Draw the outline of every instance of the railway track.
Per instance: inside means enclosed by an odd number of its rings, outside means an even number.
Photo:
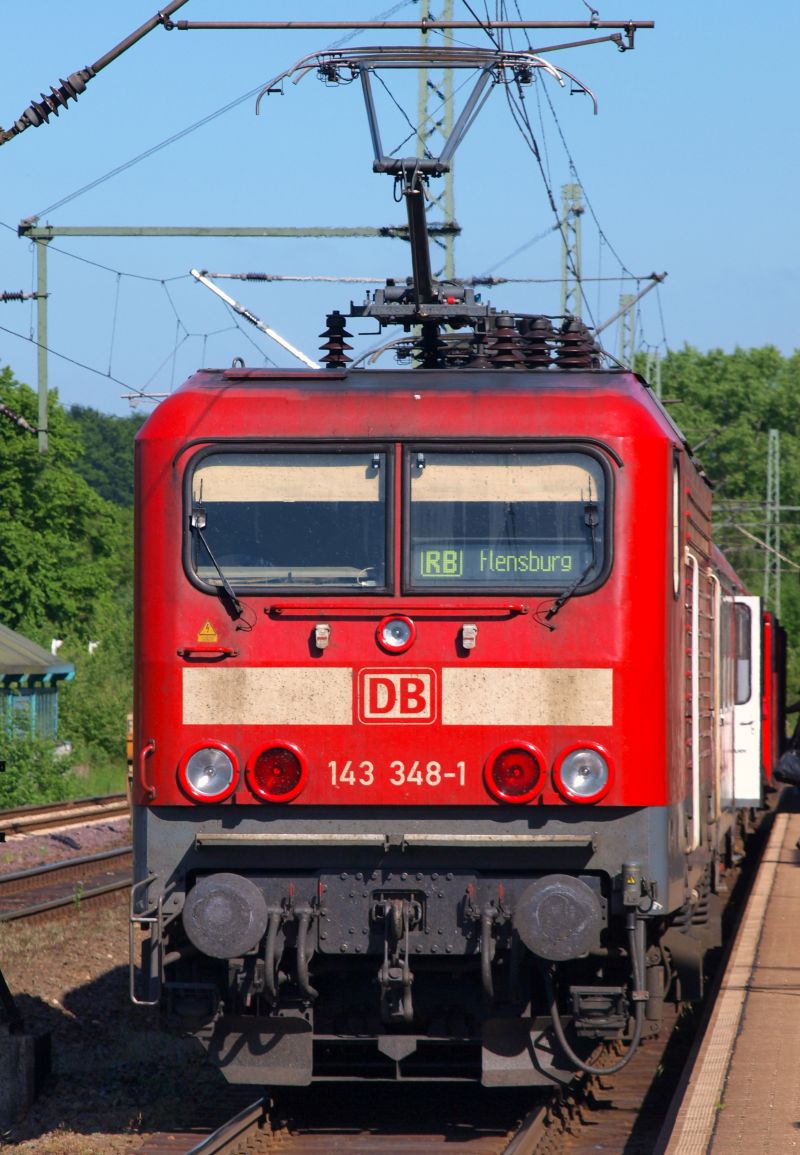
[[[433,1084],[410,1086],[353,1084],[317,1085],[312,1091],[276,1093],[272,1102],[260,1099],[202,1138],[194,1132],[162,1132],[146,1138],[137,1155],[258,1155],[262,1152],[284,1155],[327,1155],[346,1151],[356,1155],[518,1155],[596,1155],[600,1151],[638,1155],[651,1155],[691,1038],[691,1031],[671,1020],[661,1039],[647,1039],[629,1066],[617,1074],[581,1079],[568,1091],[554,1092],[544,1089],[486,1091],[481,1088]],[[599,1049],[592,1061],[611,1065],[619,1056],[611,1051]]]
[[[429,1110],[442,1089],[426,1088],[421,1107],[419,1089],[389,1087],[373,1088],[366,1102],[363,1085],[316,1087],[313,1095],[281,1096],[272,1104],[261,1098],[200,1140],[196,1134],[167,1132],[150,1136],[139,1150],[139,1155],[239,1155],[278,1152],[284,1155],[326,1155],[347,1151],[359,1155],[471,1155],[531,1155],[545,1124],[546,1104],[526,1112],[530,1097],[515,1091],[498,1099],[470,1090],[449,1088],[444,1096],[452,1122],[441,1122],[444,1109]]]
[[[216,1130],[209,1124],[202,1139],[196,1133],[161,1133],[146,1138],[138,1155],[258,1155],[263,1152],[285,1155],[330,1155],[344,1150],[355,1155],[476,1155],[629,1155],[652,1155],[700,1025],[709,1008],[677,1008],[667,1003],[660,1035],[646,1037],[629,1063],[617,1073],[578,1077],[569,1089],[555,1092],[534,1089],[499,1092],[455,1085],[323,1084],[300,1091],[277,1092],[268,1106],[262,1099]],[[750,843],[746,863],[731,891],[726,913],[725,941],[732,942],[739,910],[743,907],[772,820],[770,815]],[[589,1059],[591,1065],[614,1065],[626,1048],[599,1048]],[[720,971],[726,962],[724,951],[714,965]]]
[[[579,1080],[566,1092],[554,1095],[534,1089],[487,1093],[478,1087],[448,1085],[322,1084],[310,1089],[276,1092],[267,1107],[262,1101],[241,1109],[257,1088],[232,1088],[218,1103],[200,1105],[197,1123],[190,1132],[149,1135],[139,1149],[140,1155],[242,1155],[279,1151],[283,1155],[322,1155],[347,1150],[354,1155],[459,1155],[549,1155],[595,1155],[599,1151],[630,1155],[651,1155],[674,1088],[693,1040],[694,1016],[688,1014],[665,1023],[661,1038],[645,1038],[638,1054],[622,1072]],[[130,884],[130,847],[0,877],[0,921],[37,915],[52,917],[54,910],[76,908]],[[604,1054],[609,1066],[619,1057],[611,1049]],[[220,1126],[226,1112],[237,1117]],[[589,1061],[602,1064],[600,1051]]]
[[[119,890],[130,886],[132,874],[132,847],[124,846],[92,855],[77,857],[17,872],[0,875],[0,923],[17,919],[51,915],[88,902],[94,902]]]
[[[25,834],[77,825],[83,825],[128,813],[129,807],[125,793],[38,806],[28,806],[0,811],[0,842],[8,835]]]

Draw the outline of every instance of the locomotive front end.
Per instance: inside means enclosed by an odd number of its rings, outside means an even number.
[[[197,1033],[232,1082],[304,1084],[320,1078],[473,1078],[489,1085],[566,1081],[599,1039],[641,1034],[659,1014],[666,973],[647,927],[683,887],[682,824],[668,797],[663,646],[667,620],[649,627],[649,646],[618,606],[650,582],[672,580],[667,544],[643,550],[631,527],[635,488],[649,471],[668,489],[669,444],[625,462],[609,439],[587,436],[586,391],[561,379],[547,390],[480,373],[465,387],[445,374],[422,392],[401,374],[362,374],[347,380],[232,371],[199,375],[151,418],[138,443],[138,668],[134,923],[147,930],[143,965],[133,987],[137,1001],[159,1003],[172,1025]]]

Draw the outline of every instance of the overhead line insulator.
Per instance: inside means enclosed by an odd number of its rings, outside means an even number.
[[[70,75],[65,81],[62,77],[58,88],[51,87],[50,94],[41,93],[41,100],[32,102],[10,129],[0,129],[0,146],[29,127],[36,127],[48,122],[51,115],[58,116],[60,111],[84,92],[88,81],[105,67],[156,27],[170,25],[169,17],[188,0],[172,0],[167,5],[117,45],[91,65]]]
[[[70,100],[77,100],[78,96],[85,91],[86,85],[95,73],[88,67],[70,75],[67,79],[61,78],[59,88],[51,87],[50,94],[41,93],[41,101],[33,101],[9,130],[0,130],[0,140],[4,142],[23,131],[26,127],[35,127],[48,122],[51,115],[58,116],[61,109],[66,108]]]

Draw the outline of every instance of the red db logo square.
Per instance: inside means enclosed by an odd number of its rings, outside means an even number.
[[[405,669],[401,671],[382,669],[362,669],[358,676],[358,716],[360,721],[366,723],[386,723],[413,722],[419,724],[433,723],[436,719],[437,713],[436,675],[432,669]]]

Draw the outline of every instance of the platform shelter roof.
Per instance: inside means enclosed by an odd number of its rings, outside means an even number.
[[[0,624],[0,678],[4,684],[15,683],[22,685],[48,685],[56,682],[71,680],[74,675],[74,667],[72,663],[60,661],[45,649],[16,631]]]

